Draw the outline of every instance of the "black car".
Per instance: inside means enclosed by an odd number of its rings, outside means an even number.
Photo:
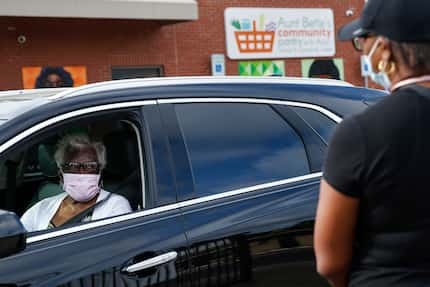
[[[212,77],[118,81],[94,84],[74,89],[0,93],[0,209],[0,274],[0,286],[326,286],[325,282],[316,274],[312,243],[312,233],[322,164],[327,144],[335,126],[343,117],[359,112],[386,95],[382,92],[355,87],[340,81],[278,78],[216,78]],[[59,185],[57,172],[52,153],[58,138],[73,130],[84,130],[93,137],[102,140],[106,146],[108,163],[103,175],[104,189],[125,196],[133,209],[132,213],[70,226],[27,233],[18,218],[34,203],[51,195]]]

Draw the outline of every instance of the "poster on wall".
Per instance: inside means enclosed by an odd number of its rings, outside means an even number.
[[[332,59],[305,59],[301,61],[302,73],[302,77],[317,78],[322,78],[331,79],[344,80],[344,66],[342,58],[334,58]]]
[[[23,67],[22,69],[23,89],[45,88],[68,87],[75,87],[83,85],[87,83],[87,75],[85,66],[46,66],[42,67]]]
[[[320,9],[258,8],[227,8],[225,11],[225,23],[227,54],[230,59],[256,59],[279,58],[296,58],[331,57],[335,55],[335,32],[333,11],[330,9]]]
[[[243,62],[239,62],[239,75],[242,76],[285,76],[285,72],[284,61],[245,61]]]

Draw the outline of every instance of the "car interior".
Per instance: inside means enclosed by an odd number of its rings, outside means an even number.
[[[110,192],[122,195],[127,198],[134,212],[144,207],[142,183],[143,167],[143,153],[139,149],[139,141],[140,133],[132,121],[116,118],[106,118],[102,119],[80,121],[58,127],[41,136],[36,136],[26,144],[20,146],[0,160],[0,208],[14,212],[19,216],[36,203],[44,199],[63,192],[57,167],[54,157],[57,142],[66,134],[75,133],[84,133],[94,140],[103,142],[106,148],[107,165],[102,172],[102,188]]]

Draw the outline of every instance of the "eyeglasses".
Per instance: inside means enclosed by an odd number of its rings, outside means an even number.
[[[69,162],[62,165],[62,168],[64,172],[77,173],[98,173],[99,169],[99,164],[96,162],[82,162],[84,163],[76,162]]]

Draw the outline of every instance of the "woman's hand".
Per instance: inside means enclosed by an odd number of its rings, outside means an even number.
[[[322,179],[321,183],[314,235],[314,244],[317,263],[317,269],[318,273],[327,279],[333,286],[340,287],[347,286],[348,280],[349,270],[352,258],[353,245],[359,204],[359,199],[347,196],[339,192]]]

